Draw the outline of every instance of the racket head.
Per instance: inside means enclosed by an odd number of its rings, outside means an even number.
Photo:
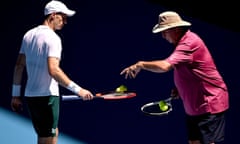
[[[120,92],[122,93],[116,92],[115,91],[113,92],[97,93],[94,97],[94,99],[98,99],[101,98],[99,99],[110,100],[116,100],[125,99],[132,98],[136,96],[136,93],[134,92]],[[62,95],[62,100],[65,101],[80,100],[82,99],[82,97],[75,95]]]
[[[97,92],[96,97],[100,97],[107,100],[114,100],[125,99],[132,98],[136,96],[136,93],[134,92],[126,92],[128,91],[123,92],[119,92],[111,91],[113,92],[98,93]]]
[[[159,102],[161,101],[154,101],[156,102],[152,102],[145,104],[141,107],[141,111],[144,113],[148,115],[157,116],[161,116],[169,114],[169,112],[173,111],[172,110],[172,106],[170,102],[166,102],[167,106],[168,104],[168,109],[166,111],[162,111],[159,107]]]

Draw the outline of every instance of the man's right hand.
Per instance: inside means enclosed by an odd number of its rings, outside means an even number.
[[[94,98],[93,94],[88,90],[83,88],[79,91],[78,95],[82,97],[83,100],[92,100]]]

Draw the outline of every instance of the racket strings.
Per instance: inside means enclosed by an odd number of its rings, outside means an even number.
[[[149,103],[145,105],[140,109],[145,113],[151,115],[156,115],[160,116],[161,115],[165,115],[172,111],[172,106],[170,102],[172,101],[168,101],[166,104],[168,105],[168,109],[164,111],[161,110],[159,106],[159,102],[158,102]]]

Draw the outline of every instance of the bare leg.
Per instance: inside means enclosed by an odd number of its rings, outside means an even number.
[[[58,136],[58,132],[59,134],[58,129],[57,127],[56,132],[56,136],[52,137],[38,137],[38,144],[57,144]]]

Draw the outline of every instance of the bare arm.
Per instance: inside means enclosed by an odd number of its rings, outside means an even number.
[[[89,91],[86,89],[82,88],[74,83],[72,86],[73,82],[64,72],[60,67],[60,60],[57,58],[53,57],[49,57],[48,60],[48,64],[49,74],[62,86],[69,89],[69,86],[73,88],[71,89],[74,89],[74,92],[80,96],[82,96],[84,100],[89,100],[93,98],[93,94]]]
[[[21,85],[22,78],[24,69],[25,69],[25,64],[26,66],[25,59],[25,55],[23,54],[19,54],[15,65],[13,77],[13,84],[16,85]]]
[[[158,60],[154,61],[140,61],[136,64],[138,65],[142,68],[141,69],[147,70],[152,72],[161,73],[166,72],[172,69],[172,68],[171,64],[164,60]]]
[[[25,70],[26,62],[25,55],[23,54],[19,54],[14,68],[13,79],[12,97],[11,103],[11,107],[13,111],[18,112],[22,110],[22,106],[21,93],[21,84],[24,68]]]
[[[48,58],[48,66],[49,74],[57,81],[58,81],[59,84],[64,87],[67,87],[71,81],[70,79],[63,71],[59,66],[60,62],[58,58],[53,57],[49,57],[51,58]]]
[[[125,74],[125,78],[129,77],[131,78],[135,78],[137,75],[142,69],[145,70],[153,72],[160,73],[166,72],[172,69],[172,65],[166,61],[164,60],[157,60],[155,61],[140,61],[126,68],[122,71],[121,71],[120,75]]]

